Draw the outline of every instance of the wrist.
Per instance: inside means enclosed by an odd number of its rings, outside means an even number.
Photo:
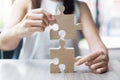
[[[107,49],[103,42],[98,42],[94,44],[89,46],[90,48],[90,52],[96,50],[98,50],[103,51],[107,53]]]
[[[17,30],[20,30],[15,27],[14,26],[11,30],[11,36],[12,36],[16,39],[21,39],[23,38],[19,35],[19,31]]]

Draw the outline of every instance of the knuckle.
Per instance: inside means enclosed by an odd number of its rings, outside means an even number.
[[[41,14],[41,18],[45,18],[45,15],[43,14]]]
[[[97,71],[99,74],[107,72],[107,68],[100,68],[102,69],[98,69]]]
[[[49,12],[47,15],[47,16],[51,17],[52,16]]]
[[[88,66],[90,66],[94,63],[92,62],[90,62],[89,61]]]
[[[95,57],[96,53],[93,54],[93,53],[89,55],[88,58],[89,59],[91,59]]]
[[[107,49],[105,50],[100,50],[100,54],[102,55],[106,55],[108,53]]]
[[[43,22],[43,20],[40,20],[41,25]]]
[[[102,57],[103,60],[106,60],[107,58],[104,54]]]
[[[102,55],[104,54],[104,51],[102,50],[96,50],[95,54],[96,53]]]
[[[40,27],[40,32],[43,32],[44,30],[44,28]]]
[[[101,51],[99,50],[97,50],[97,53],[101,53]]]
[[[102,62],[100,66],[102,67],[106,67],[106,62]]]
[[[101,65],[106,66],[106,62],[102,62]]]
[[[25,20],[24,23],[25,25],[29,25],[30,24],[28,20]]]
[[[95,53],[99,53],[99,50],[96,50]]]
[[[27,27],[26,32],[31,32],[31,30],[32,29],[28,28]]]
[[[28,13],[33,13],[33,10],[29,10]]]
[[[42,20],[41,19],[40,24],[42,27],[45,27],[44,21]]]
[[[46,11],[42,8],[41,7],[40,12],[43,12]]]
[[[100,51],[99,49],[98,54],[103,55],[103,51],[101,49]]]
[[[107,56],[105,54],[103,57],[102,55],[102,60],[105,61],[109,61]]]
[[[85,64],[86,66],[90,66],[91,63],[90,62],[86,62]]]
[[[30,19],[31,17],[31,13],[27,13],[25,17],[25,19]]]
[[[95,67],[97,66],[93,65],[89,67],[93,70],[97,68]]]

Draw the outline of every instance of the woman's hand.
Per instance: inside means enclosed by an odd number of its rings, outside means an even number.
[[[17,36],[22,37],[27,37],[31,35],[32,33],[37,32],[43,32],[48,25],[49,27],[49,22],[53,21],[55,19],[54,16],[51,16],[53,15],[48,12],[42,9],[32,9],[34,10],[30,10],[25,16],[21,22],[15,26],[15,30],[13,31],[16,31]]]
[[[89,55],[85,56],[77,61],[76,64],[78,66],[84,63],[95,73],[100,73],[98,74],[103,73],[108,71],[108,64],[109,60],[108,55],[108,51],[106,50],[102,50],[98,49],[100,50],[96,50],[90,53]]]

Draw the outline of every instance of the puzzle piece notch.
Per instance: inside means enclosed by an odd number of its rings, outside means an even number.
[[[50,33],[50,38],[51,40],[58,39],[59,39],[59,34],[57,33],[61,30],[64,30],[66,33],[65,39],[74,39],[75,31],[78,30],[82,30],[82,24],[81,23],[77,24],[74,24],[74,15],[73,14],[69,14],[65,15],[63,12],[64,9],[62,8],[65,6],[62,6],[58,8],[60,9],[58,10],[62,11],[60,13],[62,14],[58,15],[55,15],[56,20],[52,23],[51,24],[51,25],[55,23],[59,25],[59,30],[57,31],[51,30]]]
[[[63,40],[64,40],[64,38],[66,34],[64,30],[60,30],[59,33],[60,39]]]
[[[53,24],[51,28],[52,30],[57,31],[59,30],[59,25],[57,24]]]
[[[59,59],[57,58],[53,58],[55,59],[52,59],[50,63],[52,63],[56,65],[59,64]]]
[[[67,67],[63,64],[60,64],[59,67],[61,73],[65,73],[64,72],[66,68]]]
[[[61,47],[60,48],[56,48],[55,50],[55,48],[50,50],[50,59],[58,58],[59,60],[59,64],[55,65],[57,64],[51,63],[50,66],[50,72],[53,73],[59,73],[60,71],[59,66],[60,64],[64,64],[66,68],[65,68],[64,72],[67,73],[73,73],[74,71],[74,66],[75,60],[74,53],[74,49],[72,48],[64,48],[65,42],[62,40],[60,40],[60,43]]]

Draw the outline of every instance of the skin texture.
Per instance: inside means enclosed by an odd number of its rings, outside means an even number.
[[[77,61],[76,65],[80,65],[84,63],[94,72],[97,73],[103,73],[107,71],[108,71],[108,64],[109,60],[108,56],[108,52],[105,46],[102,42],[100,38],[97,29],[96,31],[96,27],[93,20],[90,12],[88,7],[86,3],[81,2],[80,4],[79,2],[80,6],[80,10],[81,12],[80,17],[80,21],[83,25],[83,33],[85,37],[88,42],[90,50],[90,54],[84,57]],[[92,39],[90,38],[93,37]]]
[[[10,19],[7,21],[9,21],[6,26],[4,30],[0,35],[0,48],[3,50],[12,50],[16,48],[20,41],[23,37],[29,37],[32,33],[37,32],[43,32],[47,26],[48,26],[51,21],[55,20],[54,16],[52,16],[52,14],[48,12],[43,9],[33,9],[29,11],[27,11],[27,9],[31,0],[16,0],[13,5],[11,10]],[[79,2],[80,16],[80,21],[83,25],[83,29],[82,31],[85,37],[88,42],[90,50],[90,54],[89,54],[86,56],[84,56],[77,61],[76,64],[77,65],[86,64],[93,72],[98,73],[103,73],[107,71],[108,71],[108,64],[109,60],[108,56],[108,52],[105,46],[101,40],[99,36],[98,32],[91,16],[91,14],[88,7],[86,3],[82,2]],[[56,1],[58,0],[53,0]],[[92,40],[91,38],[92,36]],[[38,27],[35,27],[36,26]]]

